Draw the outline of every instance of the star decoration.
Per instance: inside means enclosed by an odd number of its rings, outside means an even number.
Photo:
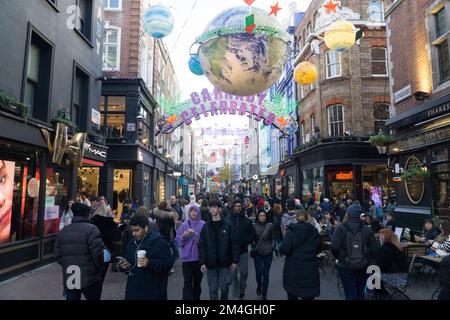
[[[279,3],[278,1],[274,6],[270,6],[271,8],[271,12],[269,13],[269,17],[272,14],[274,14],[274,16],[277,16],[278,11],[282,9],[281,7],[280,9],[279,5],[278,7]]]
[[[327,13],[331,13],[332,12],[336,13],[336,9],[338,5],[332,0],[330,0],[322,6],[326,9]]]
[[[245,3],[250,6],[254,1],[255,3],[255,0],[244,0]]]

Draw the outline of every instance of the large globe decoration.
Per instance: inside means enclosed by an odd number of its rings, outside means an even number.
[[[170,10],[166,7],[162,5],[154,5],[145,10],[142,19],[143,27],[145,32],[151,36],[155,38],[161,38],[165,37],[171,33],[174,27],[174,18]]]
[[[204,75],[204,73],[202,67],[201,67],[198,55],[192,55],[188,63],[189,68],[192,73],[199,76]]]
[[[195,40],[200,44],[199,51],[200,64],[206,77],[214,86],[227,93],[239,96],[251,96],[267,90],[280,78],[290,49],[289,45],[290,37],[283,29],[281,25],[275,17],[268,15],[266,11],[252,6],[250,13],[248,7],[243,6],[227,9],[214,18],[205,29],[203,34]],[[253,14],[255,26],[252,32],[246,32],[246,17]]]

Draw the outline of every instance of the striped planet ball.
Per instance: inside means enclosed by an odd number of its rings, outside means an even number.
[[[161,38],[165,37],[170,34],[173,30],[174,26],[174,18],[172,14],[168,8],[164,6],[160,5],[154,5],[149,8],[145,11],[142,19],[144,30],[146,33],[155,38]]]

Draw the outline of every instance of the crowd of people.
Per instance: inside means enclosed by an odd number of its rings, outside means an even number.
[[[387,203],[381,213],[370,206],[362,206],[358,201],[342,198],[334,202],[324,198],[317,202],[312,199],[301,199],[289,198],[283,205],[280,200],[261,196],[208,194],[184,197],[171,196],[169,201],[163,201],[150,209],[140,205],[137,199],[125,201],[118,225],[114,220],[115,216],[104,196],[88,198],[82,193],[76,202],[70,199],[61,217],[60,231],[55,242],[55,259],[63,266],[64,298],[79,300],[82,294],[89,300],[100,300],[104,280],[109,268],[127,275],[125,298],[131,300],[140,299],[167,300],[168,277],[174,272],[174,263],[180,258],[184,282],[182,294],[183,300],[200,300],[203,275],[207,279],[210,300],[243,299],[246,294],[250,260],[253,260],[258,298],[267,300],[270,284],[270,270],[274,254],[285,257],[283,272],[283,287],[289,300],[311,300],[320,296],[319,254],[324,249],[323,238],[329,239],[329,250],[336,260],[336,267],[343,286],[346,299],[360,300],[365,298],[368,278],[367,267],[374,264],[380,267],[383,279],[388,281],[393,275],[405,282],[408,274],[408,260],[395,233],[394,202]],[[427,219],[422,236],[415,239],[428,245],[430,254],[444,257],[441,268],[441,299],[448,299],[450,295],[449,271],[450,235],[450,222],[442,222],[439,230]],[[71,273],[66,271],[75,265],[81,269],[81,284],[75,288],[68,283]]]

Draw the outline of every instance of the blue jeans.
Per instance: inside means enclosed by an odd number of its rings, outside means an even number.
[[[179,257],[179,249],[178,244],[176,240],[172,240],[169,244],[172,252],[172,256],[174,263]]]
[[[273,254],[267,255],[263,255],[255,254],[254,259],[256,278],[257,284],[259,288],[263,288],[261,292],[263,297],[267,296],[268,287],[269,283],[269,274],[273,258]]]
[[[231,272],[230,267],[225,267],[227,268],[207,269],[207,280],[209,288],[210,300],[218,300],[219,296],[218,292],[220,288],[221,294],[220,296],[221,300],[228,300],[229,289],[231,282]]]
[[[366,269],[356,270],[349,270],[348,268],[338,267],[338,271],[341,277],[344,289],[346,300],[364,300],[364,291],[368,277],[368,274],[366,273]]]

